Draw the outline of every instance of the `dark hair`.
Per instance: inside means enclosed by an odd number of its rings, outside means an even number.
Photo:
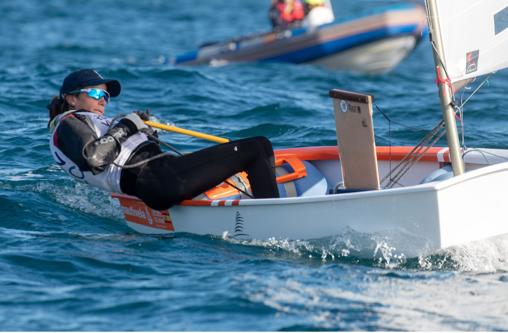
[[[54,117],[67,111],[70,110],[70,106],[68,102],[65,99],[58,96],[54,96],[50,102],[46,107],[49,111],[49,122],[51,122],[52,121]]]

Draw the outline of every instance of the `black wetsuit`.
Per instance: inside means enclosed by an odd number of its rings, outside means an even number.
[[[115,161],[118,165],[118,159],[130,137],[135,135],[139,137],[140,133],[130,120],[124,118],[109,128],[104,125],[105,120],[90,112],[81,111],[61,117],[54,126],[51,143],[54,158],[70,175],[110,191],[116,187],[123,193],[136,196],[145,202],[149,207],[159,210],[167,209],[186,199],[191,199],[217,185],[240,171],[247,171],[253,197],[258,198],[271,198],[279,196],[275,175],[273,150],[270,141],[264,137],[254,137],[225,143],[180,156],[165,155],[133,168],[121,168],[118,187],[105,173],[116,172],[110,163],[105,164],[103,160]],[[128,166],[162,153],[159,146],[154,140],[136,140],[135,146],[131,145],[128,159],[122,161],[121,165]],[[86,147],[85,151],[88,156],[101,156],[101,162],[94,161],[94,158],[86,159],[82,156],[83,147],[90,142],[94,142]],[[121,150],[110,140],[103,140],[114,135],[122,146]],[[75,168],[80,170],[86,177],[76,177]]]
[[[167,155],[144,164],[139,167],[123,170],[121,180],[121,188],[125,193],[137,196],[153,209],[164,209],[170,207],[185,199],[190,199],[219,184],[231,176],[242,171],[247,171],[252,193],[255,198],[271,198],[279,196],[275,178],[273,150],[270,141],[263,137],[254,137],[217,145],[181,156],[173,156]],[[133,164],[155,155],[161,151],[156,144],[149,144],[136,151],[127,164]]]

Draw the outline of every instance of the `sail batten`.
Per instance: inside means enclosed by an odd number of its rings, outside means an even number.
[[[508,67],[508,0],[437,0],[437,11],[443,44],[444,57],[443,61],[450,79],[453,82],[464,80],[487,74]]]

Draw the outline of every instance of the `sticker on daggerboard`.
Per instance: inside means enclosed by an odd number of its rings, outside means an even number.
[[[341,100],[340,103],[340,108],[342,112],[347,112],[348,110],[348,104],[345,100]]]

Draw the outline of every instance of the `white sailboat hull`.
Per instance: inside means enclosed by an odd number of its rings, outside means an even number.
[[[508,217],[505,206],[508,196],[508,162],[487,166],[479,164],[486,162],[471,155],[468,165],[469,173],[442,181],[383,190],[289,198],[200,201],[188,201],[169,210],[171,225],[169,229],[156,224],[133,222],[126,213],[128,225],[139,232],[154,234],[166,234],[174,231],[234,238],[264,240],[273,238],[278,239],[303,240],[326,238],[340,235],[346,231],[383,238],[392,247],[407,257],[414,257],[431,253],[444,248],[494,236],[508,234]],[[446,156],[438,153],[435,161],[421,161],[414,171],[401,181],[407,183],[418,183],[433,169],[439,168],[439,155],[444,160]],[[313,161],[327,178],[339,176],[333,171],[338,161]],[[386,163],[380,163],[380,169],[386,168]],[[501,151],[503,155],[508,156],[508,151]],[[365,254],[371,256],[372,252]]]
[[[223,235],[226,233],[234,237],[236,233],[254,239],[267,239],[272,237],[283,239],[315,239],[337,235],[347,229],[368,234],[405,234],[413,240],[421,240],[408,253],[406,244],[394,244],[392,239],[390,246],[407,249],[405,255],[411,257],[430,253],[440,249],[502,234],[508,234],[508,217],[505,211],[506,200],[508,196],[508,162],[503,164],[477,170],[471,173],[441,182],[389,190],[354,193],[305,198],[285,198],[277,200],[245,200],[240,206],[222,207],[196,207],[180,206],[173,209],[171,213],[175,229],[188,233]],[[235,233],[239,215],[241,219],[241,231]]]
[[[475,170],[436,184],[440,238],[440,244],[441,248],[487,238],[508,233],[508,217],[506,208],[508,191],[508,162],[499,164]]]

